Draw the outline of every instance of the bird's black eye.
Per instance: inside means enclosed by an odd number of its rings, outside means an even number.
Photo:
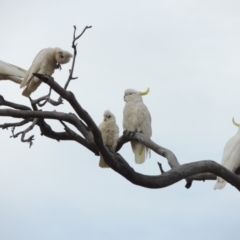
[[[111,115],[109,115],[108,118],[111,118]]]
[[[133,93],[128,94],[131,95]]]
[[[62,56],[61,54],[61,58],[64,58],[63,54]]]

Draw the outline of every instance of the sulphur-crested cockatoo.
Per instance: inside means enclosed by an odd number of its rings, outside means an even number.
[[[106,110],[103,115],[103,121],[99,126],[99,128],[101,132],[104,145],[110,150],[113,151],[115,151],[117,144],[119,136],[119,128],[116,122],[115,116],[108,110]],[[109,167],[105,162],[103,158],[100,153],[100,158],[99,165],[100,167],[105,168]]]
[[[0,60],[0,80],[10,80],[16,83],[20,84],[25,76],[27,71],[21,68],[11,64],[5,62]]]
[[[54,72],[55,69],[58,68],[59,64],[64,64],[69,62],[72,56],[72,54],[59,48],[45,48],[47,49],[42,49],[37,55],[33,61],[32,65],[31,66],[27,72],[25,77],[20,86],[20,88],[26,87],[23,92],[22,95],[28,97],[38,88],[42,81],[38,78],[33,76],[32,74],[35,73],[45,74],[51,76]]]
[[[240,124],[236,123],[233,118],[232,120],[233,124],[237,126],[239,128],[237,133],[236,134],[236,135],[229,139],[225,146],[223,154],[221,163],[224,167],[233,172],[235,172],[236,169],[240,167]],[[227,182],[223,179],[219,177],[217,177],[217,181],[214,187],[214,189],[220,189],[224,188]]]
[[[148,94],[149,90],[149,87],[145,92],[141,92],[131,89],[129,89],[125,90],[124,100],[126,103],[123,112],[123,129],[128,131],[131,132],[138,132],[143,134],[150,138],[152,136],[151,121],[151,116],[148,110],[148,109],[143,102],[142,97],[144,95]],[[132,150],[135,155],[135,162],[139,164],[143,163],[147,157],[148,153],[150,157],[150,149],[149,149],[139,142],[137,141],[131,141]]]

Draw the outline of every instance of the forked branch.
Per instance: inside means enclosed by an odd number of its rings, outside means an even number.
[[[36,118],[35,118],[30,126],[28,127],[23,131],[19,132],[15,134],[14,132],[15,130],[15,125],[12,129],[12,136],[10,137],[17,138],[21,133],[21,141],[23,142],[27,142],[29,143],[29,147],[31,147],[33,145],[34,135],[32,135],[28,138],[26,139],[25,137],[26,133],[27,133],[32,130],[38,121],[40,119]]]
[[[74,32],[73,36],[72,47],[74,51],[72,65],[71,69],[69,71],[69,76],[67,82],[65,84],[64,89],[66,90],[71,80],[74,80],[78,78],[79,77],[73,77],[73,73],[75,65],[76,58],[77,54],[77,45],[76,41],[83,35],[86,30],[92,28],[92,26],[86,26],[81,33],[77,36],[76,35],[76,26],[74,26]],[[60,97],[61,99],[61,96]]]
[[[173,152],[158,145],[144,135],[139,133],[133,135],[124,135],[119,138],[117,149],[118,152],[124,144],[132,140],[136,140],[142,143],[167,160],[171,170],[164,172],[160,163],[159,166],[161,174],[156,176],[149,176],[141,174],[135,171],[119,153],[111,152],[107,149],[103,143],[101,133],[93,120],[86,110],[82,108],[80,104],[73,93],[67,90],[70,81],[76,79],[73,74],[77,52],[77,46],[76,42],[90,26],[85,27],[81,34],[76,37],[76,28],[74,25],[74,30],[72,46],[74,50],[74,54],[71,68],[69,72],[69,76],[64,87],[62,87],[49,76],[35,73],[34,75],[49,86],[50,90],[49,94],[35,100],[31,100],[31,104],[32,108],[19,104],[7,101],[0,95],[0,106],[6,106],[11,108],[4,109],[0,109],[0,116],[24,119],[15,123],[7,123],[0,125],[0,128],[5,129],[8,127],[13,127],[12,133],[13,137],[17,137],[21,134],[21,140],[24,142],[29,142],[31,147],[33,136],[25,138],[26,133],[30,132],[36,125],[39,126],[42,135],[58,141],[65,140],[69,140],[74,141],[82,145],[97,155],[101,154],[104,158],[105,162],[115,171],[124,177],[129,181],[139,186],[150,188],[161,188],[169,186],[181,180],[186,179],[191,186],[191,180],[212,180],[219,176],[226,180],[240,191],[240,176],[231,172],[224,167],[213,161],[207,160],[180,165],[176,157]],[[76,114],[53,111],[39,111],[37,105],[43,107],[48,102],[56,106],[62,103],[63,98],[69,103]],[[53,119],[61,122],[64,128],[64,132],[55,132],[50,125],[46,123],[46,119]],[[31,125],[24,130],[16,134],[14,133],[15,127],[22,126],[28,123],[32,121]],[[59,95],[59,100],[55,101],[50,99],[51,88]],[[70,127],[75,127],[77,131],[74,130]]]
[[[84,110],[76,99],[73,93],[69,92],[64,89],[56,82],[52,78],[48,76],[39,74],[35,74],[35,76],[39,77],[42,81],[49,85],[55,91],[68,101],[80,118],[84,121],[87,126],[91,131],[93,135],[94,141],[97,147],[104,158],[106,163],[114,170],[120,174],[125,177],[130,181],[136,184],[141,186],[145,186],[146,182],[142,181],[147,179],[142,177],[140,178],[141,174],[135,172],[123,158],[119,155],[111,153],[104,145],[102,139],[101,134],[97,126],[91,117],[86,110]],[[195,180],[194,177],[195,174],[203,174],[207,173],[207,175],[200,175],[196,176],[196,180],[207,180],[207,177],[213,178],[212,174],[216,175],[213,177],[216,179],[216,176],[220,176],[240,190],[240,178],[235,174],[229,171],[224,167],[212,161],[203,161],[206,165],[205,167],[199,163],[202,168],[196,169],[194,163],[185,166],[184,169],[190,166],[190,169],[181,174],[183,175],[178,174],[179,178],[175,178],[175,176],[169,175],[173,170],[180,169],[184,166],[179,164],[175,155],[170,151],[157,145],[149,139],[147,140],[145,139],[144,143],[150,148],[162,156],[168,159],[169,165],[173,167],[170,171],[164,173],[164,175],[170,177],[171,179],[169,185],[173,184],[176,179],[178,181],[186,178],[191,185],[191,180]],[[144,136],[135,134],[133,137],[139,141],[143,142]],[[123,136],[120,140],[119,149],[122,141],[126,141]],[[147,176],[150,182],[152,178],[151,176]],[[133,181],[134,178],[138,179],[137,182]],[[158,176],[160,181],[162,175]],[[218,167],[214,169],[212,166]],[[122,158],[122,161],[118,160]],[[141,181],[139,179],[143,179]],[[152,186],[151,184],[148,186]]]

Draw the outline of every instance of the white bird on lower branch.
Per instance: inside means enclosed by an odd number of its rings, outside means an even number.
[[[142,97],[144,95],[148,94],[149,90],[149,88],[144,92],[140,92],[132,89],[128,89],[125,91],[124,100],[126,103],[123,112],[123,129],[129,131],[127,132],[141,133],[145,135],[149,138],[152,136],[151,121],[151,116],[148,110],[148,109],[143,102]],[[147,157],[148,153],[150,158],[150,150],[141,143],[137,141],[131,141],[132,150],[135,155],[135,162],[139,164],[143,163]]]
[[[33,62],[20,86],[20,88],[26,87],[22,93],[23,96],[29,97],[31,94],[33,92],[38,88],[41,83],[40,79],[31,75],[34,73],[45,74],[51,76],[54,72],[56,68],[59,68],[59,64],[65,64],[69,62],[72,57],[72,54],[59,48],[45,48],[47,49],[42,49],[37,55],[33,61]]]
[[[27,71],[26,70],[14,65],[8,63],[0,60],[0,80],[10,80],[16,83],[20,84],[25,76]]]
[[[223,154],[221,163],[224,167],[233,172],[235,172],[236,169],[240,167],[240,124],[236,123],[233,118],[232,120],[233,124],[237,126],[238,127],[238,131],[236,134],[236,135],[229,139],[225,146]],[[224,188],[227,182],[223,179],[219,177],[217,177],[217,181],[214,187],[215,190]]]
[[[104,116],[103,121],[99,126],[99,128],[101,132],[104,145],[110,150],[113,151],[115,151],[117,144],[119,136],[119,128],[116,122],[115,116],[108,110],[107,109],[104,113],[103,118]],[[109,167],[105,162],[103,158],[100,153],[100,158],[99,165],[100,167],[105,168]]]

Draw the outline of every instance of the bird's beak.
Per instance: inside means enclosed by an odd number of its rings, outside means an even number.
[[[123,100],[126,101],[126,95],[124,95]]]
[[[234,117],[232,119],[233,124],[238,127],[240,127],[240,124],[235,122]]]
[[[150,89],[148,88],[147,90],[143,92],[139,92],[140,94],[140,95],[144,96],[142,95],[147,95],[149,93]]]

